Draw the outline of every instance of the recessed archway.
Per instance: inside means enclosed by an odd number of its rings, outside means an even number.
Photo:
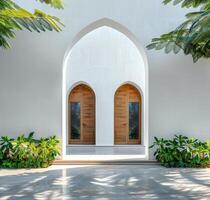
[[[96,97],[96,146],[110,146],[114,145],[114,96],[116,89],[121,83],[130,82],[134,82],[142,89],[142,117],[141,144],[145,149],[144,159],[148,159],[148,69],[147,58],[144,49],[135,36],[124,26],[110,19],[104,18],[90,24],[80,31],[75,37],[67,51],[64,60],[63,74],[62,103],[62,144],[63,159],[65,159],[66,153],[66,146],[68,143],[68,92],[73,86],[75,82],[88,82],[94,90]]]

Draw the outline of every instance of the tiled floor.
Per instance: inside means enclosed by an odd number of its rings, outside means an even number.
[[[145,153],[145,147],[143,146],[134,145],[126,146],[128,145],[122,146],[87,146],[89,145],[85,146],[78,145],[80,146],[74,145],[76,146],[67,146],[67,155],[144,155]]]
[[[145,160],[146,157],[145,152],[145,147],[141,145],[134,145],[126,146],[128,145],[114,146],[92,146],[88,145],[86,146],[76,145],[74,146],[67,146],[67,150],[66,151],[67,155],[65,158],[68,160],[81,161],[85,161],[89,160],[94,161],[105,161],[109,160],[120,161],[118,160],[127,161],[131,161]]]
[[[169,169],[158,166],[142,165],[129,165],[119,166],[115,165],[107,166],[84,166],[53,166],[48,169],[18,170],[0,170],[0,200],[10,199],[8,200],[16,199],[20,200],[45,199],[65,200],[69,199],[78,200],[82,199],[99,200],[116,200],[143,199],[153,200],[151,199],[172,200],[172,199],[189,200],[193,199],[200,200],[210,200],[210,169]]]

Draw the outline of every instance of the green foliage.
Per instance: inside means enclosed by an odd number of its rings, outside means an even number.
[[[207,167],[207,166],[210,162],[210,142],[202,142],[197,139],[189,138],[185,136],[179,135],[175,135],[175,137],[171,140],[160,138],[155,137],[155,140],[153,144],[150,148],[156,147],[156,151],[155,151],[154,155],[157,161],[159,161],[163,166],[168,167]]]
[[[33,138],[34,132],[31,132],[28,137],[21,135],[15,139],[14,138],[10,138],[7,136],[2,136],[0,140],[0,167],[5,168],[34,168],[47,167],[52,164],[52,163],[59,154],[60,156],[60,150],[59,145],[60,141],[54,136],[52,136],[48,138],[42,138],[38,140]]]
[[[60,9],[63,8],[63,0],[37,0],[37,1],[51,5],[52,7]]]
[[[210,141],[208,139],[207,144],[209,151],[210,149]]]
[[[203,4],[205,4],[209,2],[209,0],[164,0],[163,2],[164,4],[168,4],[169,2],[173,2],[173,5],[177,5],[177,4],[181,3],[181,6],[184,7],[188,8],[193,7],[194,7],[194,8],[199,6]]]
[[[162,3],[166,4],[173,1],[174,5],[181,3],[182,7],[201,7],[200,11],[195,12],[191,12],[186,15],[187,20],[174,30],[166,34],[164,34],[157,38],[152,39],[152,43],[146,47],[149,49],[154,49],[156,50],[165,49],[165,53],[168,53],[172,51],[176,54],[181,50],[187,55],[191,54],[194,62],[201,58],[210,58],[210,0],[166,0]]]
[[[26,29],[30,31],[34,31],[39,32],[48,30],[51,31],[55,30],[56,31],[61,31],[61,26],[63,26],[59,19],[53,16],[45,14],[45,13],[39,10],[35,10],[34,13],[32,13],[24,9],[19,6],[12,0],[1,0],[0,3],[0,47],[5,48],[10,48],[10,45],[8,41],[9,38],[14,38],[15,36],[15,31],[17,30],[21,30]],[[62,0],[41,0],[39,1],[44,2],[56,8],[62,8]]]

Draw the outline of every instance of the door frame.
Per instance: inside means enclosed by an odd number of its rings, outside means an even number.
[[[71,101],[70,98],[71,92],[77,87],[81,85],[88,87],[94,98],[94,133],[94,141],[96,144],[96,96],[94,91],[90,85],[84,82],[80,82],[71,87],[71,88],[68,93],[67,100],[67,139],[67,146],[77,145],[80,146],[95,146],[95,144],[82,144],[84,134],[83,133],[83,117],[82,112],[84,108],[84,104],[83,99],[80,99],[80,132],[81,136],[80,139],[74,139],[75,143],[70,144],[71,136],[71,122],[70,117],[71,113],[70,109],[71,102],[79,102],[77,101]],[[77,142],[78,140],[78,144]]]
[[[143,133],[144,128],[143,125],[143,102],[144,104],[142,92],[137,85],[128,81],[122,84],[115,90],[114,97],[114,131],[113,136],[114,146],[128,146],[130,145],[135,146],[133,145],[140,146],[138,145],[144,146],[143,142],[142,144],[144,138]],[[138,102],[134,100],[129,101],[128,96],[127,94],[126,96],[126,106],[127,120],[126,125],[127,123],[126,130],[127,128],[126,140],[126,144],[116,144],[115,139],[115,122],[116,124],[115,115],[116,115],[115,111],[115,107],[116,101],[115,103],[116,94],[118,90],[119,89],[123,86],[126,86],[124,85],[129,85],[135,88],[137,91],[139,95],[139,102],[138,100],[139,106],[139,128],[138,132],[139,136],[139,144],[133,143],[131,142],[130,144],[129,133],[129,102]]]

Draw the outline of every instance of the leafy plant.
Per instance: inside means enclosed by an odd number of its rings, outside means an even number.
[[[168,33],[162,35],[158,38],[154,38],[151,43],[146,47],[149,49],[154,49],[156,50],[165,49],[165,53],[168,53],[172,51],[176,54],[181,50],[187,55],[191,54],[194,62],[201,58],[210,58],[210,0],[164,0],[162,3],[167,4],[172,1],[174,5],[181,3],[181,6],[186,8],[195,7],[193,8],[201,7],[199,11],[191,12],[186,15],[187,20],[184,22],[174,30]]]
[[[189,138],[185,136],[179,135],[175,135],[173,139],[171,140],[160,138],[154,137],[155,140],[153,144],[150,148],[156,147],[156,149],[154,155],[157,161],[159,161],[163,166],[168,167],[205,167],[208,165],[210,158],[210,149],[207,142],[202,142],[197,139]]]
[[[17,30],[21,30],[26,29],[30,31],[35,31],[39,33],[39,32],[48,30],[51,31],[55,30],[56,31],[61,31],[61,26],[64,26],[63,25],[57,17],[49,15],[37,9],[32,13],[22,8],[18,5],[12,0],[0,0],[0,47],[5,48],[10,48],[10,43],[9,45],[8,39],[13,38],[16,36],[15,31]],[[62,0],[39,0],[37,1],[43,2],[50,5],[55,8],[62,8],[63,6]]]
[[[11,138],[7,136],[3,137],[3,135],[0,140],[0,167],[9,168],[32,168],[47,167],[52,164],[52,163],[59,154],[60,156],[60,150],[59,145],[60,141],[54,136],[52,136],[48,138],[34,139],[34,132],[31,132],[28,137],[21,135],[15,139]]]
[[[210,140],[206,140],[208,141],[205,143],[207,143],[207,147],[209,152],[209,161],[208,166],[210,166]]]
[[[36,0],[42,3],[45,3],[50,5],[55,8],[59,8],[57,9],[63,8],[63,0]]]

